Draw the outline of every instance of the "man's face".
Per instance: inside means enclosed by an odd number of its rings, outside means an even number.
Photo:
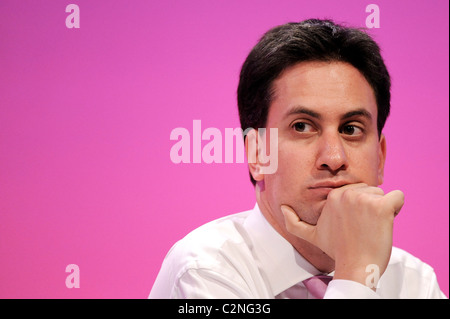
[[[327,63],[323,62],[303,62],[287,69],[274,82],[274,96],[269,111],[266,128],[278,128],[278,170],[273,174],[264,175],[264,200],[281,224],[283,219],[279,206],[285,204],[291,206],[299,215],[302,220],[312,224],[316,224],[326,200],[328,193],[334,188],[349,184],[362,182],[372,186],[376,186],[382,184],[385,155],[385,143],[384,136],[378,137],[377,124],[377,106],[373,90],[362,74],[355,68],[349,64],[338,62]]]

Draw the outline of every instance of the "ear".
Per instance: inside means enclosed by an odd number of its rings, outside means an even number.
[[[380,136],[378,148],[378,183],[379,185],[383,184],[384,178],[384,169],[386,157],[386,151],[387,153],[386,146],[386,139],[385,137],[382,133]]]
[[[260,149],[259,145],[258,145],[260,137],[258,132],[256,129],[252,129],[247,132],[245,140],[245,149],[250,173],[255,181],[262,181],[264,178],[264,176],[261,163],[259,161],[259,155],[258,153]]]

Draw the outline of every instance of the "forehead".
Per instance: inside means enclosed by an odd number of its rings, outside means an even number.
[[[376,99],[372,88],[365,78],[358,70],[348,63],[338,62],[314,62],[303,62],[295,65],[285,70],[273,83],[273,95],[272,102],[270,107],[268,120],[279,118],[289,113],[292,109],[301,106],[313,110],[325,118],[348,113],[356,109],[364,109],[372,115],[372,118],[376,120],[377,112]]]

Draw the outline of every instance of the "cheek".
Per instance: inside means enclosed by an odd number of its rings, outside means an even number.
[[[295,146],[288,147],[286,144],[285,147],[279,149],[278,162],[278,168],[275,174],[266,175],[265,178],[266,189],[270,189],[273,194],[278,198],[287,198],[292,195],[299,196],[302,186],[305,182],[305,179],[311,176],[311,160],[304,156],[308,152],[295,152]]]
[[[287,142],[286,144],[281,144],[278,155],[278,167],[277,174],[280,178],[290,181],[294,179],[299,178],[301,174],[305,174],[305,172],[309,172],[309,169],[307,167],[307,161],[305,157],[306,152],[295,152],[296,148],[295,145],[289,146]]]
[[[357,152],[349,156],[350,160],[349,167],[353,175],[365,183],[372,186],[378,186],[378,161],[377,153],[372,150],[369,152]]]

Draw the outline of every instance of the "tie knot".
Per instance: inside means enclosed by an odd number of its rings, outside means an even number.
[[[326,290],[329,283],[332,279],[332,277],[331,276],[323,275],[318,275],[307,279],[303,281],[303,283],[307,289],[315,298],[319,299],[323,299]]]

